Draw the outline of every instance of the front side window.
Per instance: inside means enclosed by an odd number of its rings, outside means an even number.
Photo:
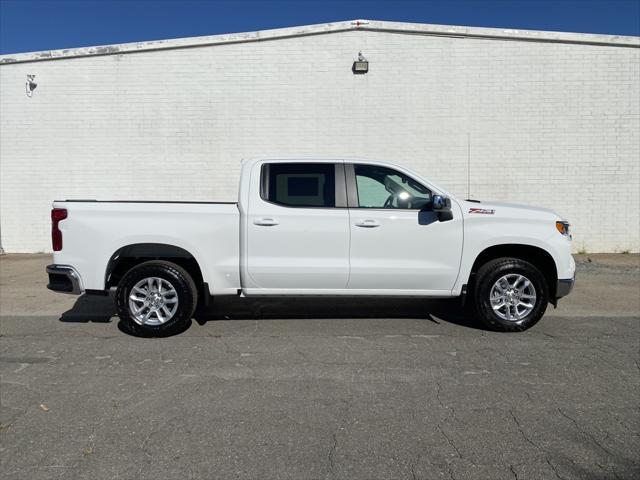
[[[355,165],[354,167],[358,198],[358,204],[359,208],[410,209],[421,209],[431,202],[431,191],[406,175],[389,168],[371,165]]]
[[[264,165],[262,172],[263,177],[262,188],[262,198],[270,202],[291,207],[335,207],[335,165],[326,163],[274,163]]]

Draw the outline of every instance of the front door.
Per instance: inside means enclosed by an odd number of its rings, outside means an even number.
[[[349,289],[385,290],[389,293],[408,294],[449,295],[457,278],[462,250],[463,232],[462,216],[456,205],[452,206],[452,218],[441,222],[437,214],[428,210],[431,201],[432,191],[405,174],[390,168],[375,165],[357,164],[346,166],[349,195],[351,240]]]
[[[349,274],[349,213],[347,207],[343,163],[269,162],[256,167],[251,176],[259,175],[260,181],[253,182],[247,216],[247,286],[252,289],[322,290],[346,288]]]

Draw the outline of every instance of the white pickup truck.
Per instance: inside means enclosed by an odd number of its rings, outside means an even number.
[[[382,161],[261,159],[243,162],[238,203],[67,200],[53,202],[52,221],[53,264],[47,267],[51,291],[105,295],[115,286],[118,315],[128,328],[141,334],[164,335],[185,327],[199,304],[207,304],[211,297],[226,295],[257,296],[381,296],[468,297],[475,308],[476,318],[490,328],[505,331],[522,331],[537,323],[549,304],[568,294],[574,285],[575,269],[568,223],[552,211],[540,208],[456,199],[441,188],[402,167]]]

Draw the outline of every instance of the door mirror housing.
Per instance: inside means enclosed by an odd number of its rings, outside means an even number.
[[[437,212],[449,212],[451,209],[451,201],[449,198],[439,195],[433,195],[432,200],[432,211]]]

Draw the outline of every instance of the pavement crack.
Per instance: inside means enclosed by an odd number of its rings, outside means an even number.
[[[145,437],[141,443],[139,448],[142,452],[149,460],[149,462],[141,462],[137,475],[137,478],[140,479],[145,468],[150,465],[153,458],[151,454],[147,450],[147,444],[151,437],[153,435],[158,432],[166,425],[177,417],[170,417],[161,422],[154,427],[149,432]]]
[[[515,480],[518,480],[518,475],[513,465],[509,465],[510,470],[511,472],[514,476]]]
[[[511,409],[509,412],[515,423],[519,432],[526,442],[530,444],[544,455],[545,462],[550,466],[554,473],[557,478],[561,480],[569,480],[560,475],[555,465],[551,462],[550,455],[547,451],[532,440],[527,436],[518,419]],[[512,472],[515,476],[516,480],[518,478],[516,473],[513,469],[513,466],[510,466]],[[575,463],[572,460],[571,463]]]
[[[27,413],[27,409],[21,409],[13,407],[4,407],[9,410],[17,412],[9,419],[5,422],[0,422],[0,432],[9,429],[13,424]],[[2,382],[3,385],[9,382]]]
[[[547,456],[545,459],[546,463],[550,466],[556,477],[561,480],[570,480],[560,475],[555,465],[553,465],[553,464]]]
[[[620,477],[616,471],[616,466],[617,465],[613,464],[611,470],[616,480],[620,480],[623,478],[621,477]]]
[[[443,403],[441,397],[441,384],[437,379],[436,381],[436,398],[439,404],[442,408],[447,409],[447,408]]]
[[[442,435],[447,441],[450,446],[454,449],[458,457],[462,459],[463,457],[460,451],[453,441],[452,440],[444,431],[441,427],[439,423],[436,427]]]
[[[614,454],[606,448],[596,439],[594,435],[591,434],[582,428],[580,426],[576,420],[564,412],[558,407],[558,412],[563,416],[572,422],[579,431],[588,438],[605,453],[614,458]]]
[[[624,421],[620,419],[620,417],[614,413],[613,412],[613,417],[614,417],[618,425],[619,425],[627,432],[632,435],[636,437],[640,437],[640,433],[632,429],[630,429]]]
[[[415,460],[412,462],[410,466],[411,470],[412,480],[418,480],[418,478],[416,472],[416,467],[420,462],[422,458],[422,455],[419,451],[417,456]]]
[[[515,423],[519,432],[524,439],[538,450],[544,452],[542,453],[546,453],[543,449],[529,438],[525,433],[519,421],[511,409],[509,412]]]
[[[335,477],[335,473],[336,459],[335,457],[338,443],[337,439],[337,435],[341,429],[342,430],[352,406],[353,397],[348,397],[341,401],[345,404],[344,411],[341,416],[335,429],[336,430],[332,432],[331,437],[332,441],[331,446],[327,455],[327,459],[329,464],[329,470],[331,475]]]
[[[612,469],[610,470],[606,467],[598,462],[595,462],[596,466],[606,473],[612,473],[615,479],[617,480],[620,478],[617,474],[614,467],[612,465]]]
[[[313,363],[307,352],[305,352],[303,348],[301,348],[297,340],[296,339],[292,339],[292,344],[297,354],[303,359],[305,363],[310,364],[308,363]],[[324,362],[320,362],[318,363],[322,363]]]
[[[239,352],[236,351],[231,348],[227,341],[228,340],[223,337],[218,338],[221,342],[224,348],[224,353],[226,354],[230,354],[239,355]]]
[[[447,414],[444,420],[448,419],[455,415],[455,410],[452,408],[444,404],[441,397],[441,391],[442,387],[440,381],[436,380],[436,398],[441,408],[447,411]],[[442,427],[440,423],[436,425],[436,428],[445,439],[452,449],[455,451],[458,458],[462,459],[463,455],[455,443],[445,432]],[[449,471],[451,478],[453,478],[453,473]]]
[[[330,471],[333,475],[335,466],[334,461],[334,457],[337,445],[337,442],[336,433],[333,433],[332,436],[333,442],[328,455],[328,459],[330,467]]]

